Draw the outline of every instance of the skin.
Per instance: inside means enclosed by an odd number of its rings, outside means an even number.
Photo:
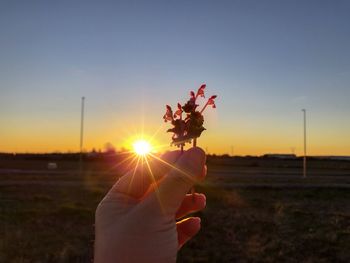
[[[162,161],[152,158],[149,165],[152,171],[152,176],[146,165],[140,165],[137,171],[132,171],[121,177],[106,195],[96,209],[95,228],[95,263],[124,262],[130,263],[137,262],[147,263],[152,262],[176,262],[177,252],[185,243],[198,233],[200,229],[200,217],[187,217],[190,213],[203,209],[206,204],[206,195],[195,193],[194,197],[187,193],[196,182],[204,179],[206,174],[205,155],[204,151],[197,146],[182,153],[178,151],[169,152],[160,157]]]

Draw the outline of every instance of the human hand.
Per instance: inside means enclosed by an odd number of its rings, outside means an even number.
[[[184,152],[176,151],[168,152],[158,159],[150,157],[150,163],[144,163],[136,171],[132,171],[120,178],[103,199],[96,209],[95,228],[95,263],[124,262],[160,263],[164,262],[168,263],[176,262],[177,251],[200,230],[200,217],[190,217],[178,222],[176,220],[185,217],[190,213],[204,208],[206,204],[205,195],[196,193],[192,196],[188,192],[196,181],[203,179],[206,175],[205,154],[202,149],[195,147]]]

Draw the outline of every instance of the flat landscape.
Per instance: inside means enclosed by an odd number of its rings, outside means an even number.
[[[210,156],[208,160],[208,173],[206,181],[196,187],[196,190],[207,194],[207,208],[198,214],[202,217],[202,229],[195,239],[186,244],[179,254],[178,262],[350,262],[350,187],[350,161],[310,160],[307,178],[302,177],[302,159],[282,160],[271,158],[235,158]],[[0,262],[90,262],[93,256],[93,236],[94,212],[99,201],[122,173],[117,161],[101,159],[97,160],[85,160],[80,173],[77,158],[64,158],[57,156],[28,158],[23,157],[0,158]],[[52,170],[47,169],[48,162],[55,162],[58,167]]]

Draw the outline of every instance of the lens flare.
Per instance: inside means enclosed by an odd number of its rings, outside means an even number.
[[[136,154],[139,155],[143,156],[146,155],[151,152],[152,148],[150,143],[148,141],[144,140],[138,140],[133,143],[133,149]]]

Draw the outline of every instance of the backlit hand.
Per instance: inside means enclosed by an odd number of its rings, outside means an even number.
[[[204,208],[206,203],[205,195],[196,193],[194,196],[187,194],[195,182],[204,178],[206,174],[205,154],[202,149],[196,147],[183,152],[177,151],[168,152],[158,159],[151,156],[147,157],[149,162],[141,161],[144,165],[139,165],[138,169],[130,172],[119,179],[97,207],[95,228],[96,232],[95,247],[95,263],[123,262],[132,262],[143,263],[148,262],[167,263],[176,262],[177,251],[200,230],[200,217],[190,217],[177,222],[177,220],[184,217],[190,213]]]

